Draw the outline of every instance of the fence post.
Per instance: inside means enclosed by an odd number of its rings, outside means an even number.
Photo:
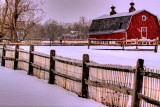
[[[33,68],[32,64],[34,60],[34,54],[33,56],[32,51],[34,51],[34,46],[32,45],[30,46],[29,57],[29,66],[28,75],[33,75]]]
[[[138,49],[138,38],[136,38],[136,49]]]
[[[6,52],[5,50],[6,46],[7,45],[3,44],[2,55],[2,59],[1,66],[5,66],[5,59],[4,59]]]
[[[157,51],[158,51],[159,39],[159,37],[157,37]]]
[[[85,66],[87,65],[85,64],[89,62],[89,55],[88,54],[84,54],[83,56],[83,60],[82,73],[82,94],[81,92],[82,96],[81,94],[82,98],[88,98],[88,86],[89,85],[85,84],[85,80],[88,80],[89,76],[89,67]]]
[[[18,61],[17,60],[19,56],[19,52],[16,50],[19,49],[19,45],[16,45],[15,48],[15,52],[14,65],[14,69],[15,71],[18,67]]]
[[[123,49],[124,51],[125,43],[125,38],[122,43],[123,43]]]
[[[92,40],[88,39],[88,49],[90,49],[91,41]]]
[[[158,42],[159,38],[157,37],[155,40],[155,47],[154,52],[156,52],[157,54],[158,46]]]
[[[55,59],[54,61],[52,57],[55,57],[56,52],[54,51],[56,50],[51,50],[50,53],[50,68],[49,75],[49,79],[48,83],[50,84],[54,84],[55,79],[55,75],[53,74],[52,70],[55,70]]]
[[[122,48],[123,46],[123,41],[120,41],[121,45]]]
[[[143,68],[144,60],[142,59],[138,59],[136,67],[136,71],[134,77],[134,82],[133,91],[132,104],[131,103],[132,107],[137,107],[141,106],[139,105],[140,103],[140,99],[138,97],[138,93],[141,93],[142,92],[143,78],[143,77],[140,73]]]

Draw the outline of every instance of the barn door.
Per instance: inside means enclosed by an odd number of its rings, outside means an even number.
[[[147,39],[147,27],[141,27],[141,35],[142,39]]]

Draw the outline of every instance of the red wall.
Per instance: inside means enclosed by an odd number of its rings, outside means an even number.
[[[115,34],[111,34],[97,35],[89,35],[89,38],[104,39],[124,39],[125,37],[125,33],[113,33]]]
[[[147,39],[156,39],[154,38],[159,37],[159,26],[158,22],[157,17],[145,11],[143,11],[133,16],[130,23],[129,29],[127,31],[127,39],[135,39],[137,38],[141,39],[141,33],[142,32],[138,31],[138,29],[141,30],[141,27],[147,27]],[[146,17],[146,21],[142,21],[142,15],[145,15]]]

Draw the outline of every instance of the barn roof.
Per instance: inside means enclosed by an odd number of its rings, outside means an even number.
[[[132,16],[142,11],[143,10],[137,10],[139,11],[130,12],[118,13],[119,14],[109,15],[103,15],[93,20],[105,19],[110,18],[120,17],[125,16]]]
[[[110,34],[115,33],[124,32],[128,29],[130,22],[131,19],[133,15],[137,14],[143,11],[147,11],[145,10],[140,10],[132,12],[128,13],[130,12],[116,14],[114,15],[103,15],[93,20],[91,25],[90,28],[88,35],[92,35],[105,34]],[[151,14],[153,13],[148,12]]]
[[[93,20],[89,31],[89,35],[105,34],[116,33],[121,32],[123,31],[124,33],[127,29],[129,25],[130,19],[131,21],[131,16],[121,16],[123,17],[119,17],[107,18],[103,19]]]

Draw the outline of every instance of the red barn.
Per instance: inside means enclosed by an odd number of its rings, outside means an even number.
[[[128,10],[131,12],[116,14],[116,12],[114,10],[115,7],[112,7],[112,13],[111,11],[110,15],[104,15],[92,21],[92,23],[88,34],[89,36],[89,38],[102,39],[137,39],[135,38],[142,39],[154,39],[160,35],[159,30],[159,22],[157,16],[145,10],[143,10],[135,11],[134,7],[132,6],[135,5],[131,3],[131,8],[129,8],[133,10]]]

